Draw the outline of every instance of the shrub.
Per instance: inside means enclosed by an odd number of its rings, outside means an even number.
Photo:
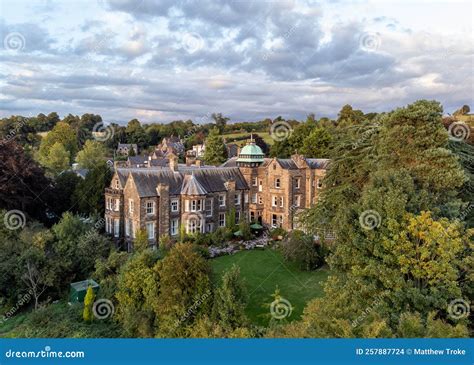
[[[322,246],[315,243],[313,237],[305,234],[301,231],[296,230],[290,233],[281,245],[281,251],[285,259],[297,263],[302,270],[313,270],[324,263],[324,256],[322,253]]]

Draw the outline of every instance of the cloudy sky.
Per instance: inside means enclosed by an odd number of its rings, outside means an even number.
[[[436,99],[443,103],[446,112],[451,112],[463,104],[474,106],[474,59],[473,6],[471,1],[316,1],[276,0],[258,1],[246,0],[224,1],[123,0],[71,1],[0,0],[0,33],[2,42],[0,56],[0,117],[14,114],[31,115],[56,111],[61,115],[89,113],[101,114],[105,121],[126,122],[135,117],[145,122],[168,122],[179,118],[205,122],[213,112],[221,112],[233,121],[248,121],[281,115],[288,118],[303,118],[312,111],[318,116],[334,117],[343,104],[348,103],[366,112],[389,110],[421,98]]]

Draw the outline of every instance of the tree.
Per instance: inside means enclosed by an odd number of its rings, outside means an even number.
[[[289,261],[296,262],[302,270],[313,270],[324,263],[324,258],[322,254],[322,249],[320,245],[315,243],[313,236],[304,234],[302,231],[295,230],[288,234],[287,238],[282,242],[281,249],[284,258]]]
[[[347,104],[342,107],[342,108],[338,114],[337,125],[340,126],[347,126],[352,124],[356,124],[362,122],[364,115],[362,111],[358,110],[354,110],[351,105]]]
[[[229,233],[231,234],[235,233],[237,229],[236,218],[236,212],[235,208],[231,208],[226,214],[225,222],[225,226]]]
[[[95,298],[95,294],[94,291],[91,286],[89,286],[86,293],[84,300],[83,318],[85,322],[90,322],[93,320],[93,316],[92,309]]]
[[[240,276],[240,268],[234,264],[229,270],[224,273],[221,286],[216,290],[214,298],[213,314],[212,318],[223,328],[227,330],[233,330],[247,325],[248,321],[245,313],[245,309],[247,305],[247,294],[245,286]]]
[[[53,175],[57,175],[69,168],[70,158],[70,154],[66,150],[62,144],[56,141],[49,150],[47,155],[41,155],[40,161],[44,167],[46,167]]]
[[[77,152],[78,146],[78,142],[76,133],[74,129],[68,124],[63,121],[56,124],[54,128],[42,139],[39,151],[39,157],[40,161],[48,158],[50,150],[55,143],[59,143],[63,145],[65,149],[69,154],[69,163],[72,162]]]
[[[53,285],[55,278],[55,272],[51,267],[51,265],[48,261],[44,249],[33,245],[22,252],[21,256],[22,268],[23,272],[22,279],[24,283],[34,299],[34,306],[35,310],[38,309],[40,298],[49,287]]]
[[[155,315],[153,305],[161,305],[156,300],[159,289],[159,276],[154,267],[158,259],[158,251],[144,250],[133,255],[120,271],[117,284],[117,291],[115,296],[118,302],[117,311],[117,318],[122,325],[127,335],[134,337],[153,337],[154,333],[154,329]]]
[[[82,179],[75,172],[71,171],[65,171],[56,177],[52,195],[54,198],[54,203],[52,206],[56,215],[59,217],[67,210],[74,210],[73,195],[77,185]]]
[[[103,165],[103,164],[106,159],[106,150],[102,142],[87,140],[84,145],[83,149],[77,154],[76,160],[81,168],[93,170],[96,167]]]
[[[455,197],[466,178],[454,154],[447,149],[447,135],[441,122],[441,108],[439,103],[422,100],[376,118],[377,129],[365,122],[340,127],[335,138],[334,157],[325,179],[325,185],[318,204],[304,215],[303,221],[308,232],[316,234],[322,230],[332,230],[338,238],[329,261],[334,273],[325,286],[325,297],[308,305],[307,327],[311,327],[310,334],[318,336],[361,336],[379,326],[395,331],[400,314],[406,311],[419,312],[424,321],[433,310],[444,316],[450,299],[463,297],[465,288],[461,282],[469,265],[466,258],[473,254],[468,244],[471,234],[456,219],[459,215],[461,202]],[[371,314],[353,329],[351,325],[368,305],[367,298],[372,298]]]
[[[133,242],[134,250],[138,252],[142,251],[148,248],[149,248],[149,244],[147,231],[144,229],[140,229],[136,231],[136,236]]]
[[[42,220],[46,220],[45,213],[48,209],[49,202],[48,195],[49,189],[51,182],[45,177],[43,169],[33,160],[26,155],[23,148],[13,141],[7,144],[0,144],[0,207],[4,208],[8,210],[17,209],[29,214]],[[47,207],[45,210],[45,203]]]
[[[330,158],[331,136],[326,129],[322,128],[316,128],[304,139],[302,148],[300,152],[307,158]]]
[[[148,140],[148,136],[145,131],[140,122],[136,119],[131,119],[128,124],[125,131],[127,140],[127,143],[137,144],[139,149],[145,149],[149,144]]]
[[[160,278],[160,292],[156,301],[155,310],[158,320],[159,326],[159,335],[165,337],[179,336],[185,333],[185,328],[193,323],[196,318],[202,313],[207,313],[210,308],[210,301],[211,291],[209,275],[210,270],[209,265],[206,260],[196,253],[191,244],[183,243],[178,243],[173,247],[165,258],[157,264],[157,271]]]
[[[227,150],[225,146],[224,142],[222,138],[219,134],[219,130],[217,128],[213,128],[210,132],[207,138],[205,143],[206,147],[204,153],[204,159],[206,164],[213,165],[219,165],[226,161],[227,155]]]
[[[212,113],[212,117],[214,121],[216,126],[220,133],[223,133],[225,129],[227,123],[230,119],[226,117],[223,116],[222,113]],[[207,149],[207,144],[206,147]]]
[[[105,207],[104,194],[104,189],[109,186],[112,178],[112,173],[108,165],[104,161],[102,164],[95,167],[89,171],[84,180],[80,181],[74,193],[73,199],[79,212],[86,214],[95,214],[103,217]]]

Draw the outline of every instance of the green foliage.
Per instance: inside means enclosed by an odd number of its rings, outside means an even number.
[[[219,165],[226,161],[227,157],[227,150],[223,140],[219,133],[219,129],[215,128],[210,131],[210,132],[205,142],[206,148],[204,154],[204,161],[209,165]]]
[[[105,207],[104,189],[109,186],[113,175],[108,166],[104,161],[101,165],[95,167],[89,171],[84,180],[81,180],[78,184],[74,193],[73,199],[77,207],[77,210],[82,213],[87,215],[92,214],[103,216]]]
[[[69,168],[70,159],[70,155],[68,151],[64,147],[61,143],[57,142],[50,147],[47,155],[41,155],[40,161],[44,167],[46,167],[53,175],[57,175],[65,170]]]
[[[242,235],[242,239],[246,241],[251,239],[252,237],[252,232],[250,227],[250,223],[245,219],[242,219],[238,226],[240,231]]]
[[[95,294],[94,291],[91,286],[89,286],[86,293],[84,300],[84,303],[83,318],[85,322],[90,322],[93,320],[93,316],[92,309],[95,298]]]
[[[154,309],[159,322],[159,337],[171,337],[183,335],[187,326],[191,325],[199,315],[209,312],[211,300],[211,291],[209,275],[210,269],[206,260],[196,253],[192,245],[188,244],[178,243],[173,247],[165,258],[157,264],[157,270],[160,281],[160,291],[155,303]]]
[[[146,229],[140,229],[136,231],[136,236],[133,242],[133,246],[135,251],[138,252],[145,250],[149,248],[149,244],[148,237]]]
[[[295,230],[288,234],[286,238],[280,246],[283,257],[287,260],[297,263],[302,270],[313,270],[323,265],[324,263],[324,255],[322,246],[316,243],[312,235],[306,235],[301,231]]]
[[[71,126],[64,122],[60,122],[55,125],[55,127],[42,139],[39,151],[39,155],[40,161],[48,160],[50,153],[51,148],[57,143],[63,145],[65,149],[68,153],[68,165],[72,162],[77,152],[78,148],[78,142],[75,130]]]
[[[316,234],[330,229],[337,237],[330,263],[337,275],[329,280],[325,288],[326,297],[308,306],[307,326],[310,336],[332,337],[363,336],[377,328],[388,328],[394,333],[400,314],[407,311],[418,312],[424,319],[431,312],[445,313],[449,300],[463,296],[465,272],[470,264],[466,259],[473,254],[467,245],[471,236],[455,219],[459,215],[461,203],[456,197],[465,180],[464,173],[454,154],[447,149],[447,135],[441,122],[441,108],[439,103],[422,100],[386,115],[377,116],[374,124],[352,120],[345,126],[341,124],[334,140],[334,157],[325,179],[325,185],[318,204],[304,215],[305,229]],[[356,329],[349,326],[367,305],[368,297],[378,304]],[[371,227],[363,224],[368,213],[377,223]]]
[[[332,139],[331,135],[326,128],[314,128],[311,132],[304,140],[301,150],[299,152],[307,158],[329,158],[330,156],[331,139]]]
[[[99,257],[96,261],[95,266],[95,270],[91,277],[100,284],[100,297],[106,298],[110,298],[114,297],[117,290],[118,275],[129,258],[129,254],[125,252],[112,251],[108,257]]]
[[[76,160],[80,167],[82,168],[91,170],[98,167],[102,166],[106,158],[106,150],[102,142],[97,141],[87,140],[84,145],[83,149],[77,154]]]
[[[54,199],[54,204],[52,207],[56,215],[60,217],[65,211],[70,210],[75,211],[75,206],[73,198],[74,192],[77,186],[82,179],[75,172],[71,171],[65,171],[56,177],[53,191]]]
[[[82,315],[83,310],[82,305],[78,304],[70,306],[66,302],[61,302],[56,304],[52,304],[42,307],[35,311],[24,314],[18,314],[9,320],[4,325],[0,324],[0,337],[15,338],[117,338],[123,336],[123,332],[119,325],[112,321],[94,321],[92,324],[84,322]],[[14,321],[15,327],[9,328],[9,324]]]
[[[148,250],[144,250],[133,255],[127,263],[121,268],[117,286],[116,298],[118,303],[117,312],[117,318],[124,329],[127,336],[138,337],[153,337],[155,316],[154,311],[154,305],[162,305],[156,299],[158,295],[160,279],[158,274],[154,267],[159,257],[157,251]]]
[[[232,330],[247,325],[248,321],[245,313],[245,309],[247,305],[247,292],[244,284],[240,276],[240,268],[234,264],[229,270],[224,273],[221,285],[216,291],[214,297],[213,312],[212,319],[218,323],[223,328],[227,330]]]
[[[237,231],[236,216],[236,212],[235,208],[230,208],[232,209],[228,210],[226,214],[225,225],[226,230],[232,234],[236,232]]]

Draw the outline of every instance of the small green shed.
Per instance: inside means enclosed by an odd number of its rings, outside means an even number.
[[[71,283],[70,286],[70,292],[69,301],[72,303],[82,303],[86,294],[88,287],[91,286],[96,295],[100,285],[93,280],[92,279],[88,279],[83,281]]]

